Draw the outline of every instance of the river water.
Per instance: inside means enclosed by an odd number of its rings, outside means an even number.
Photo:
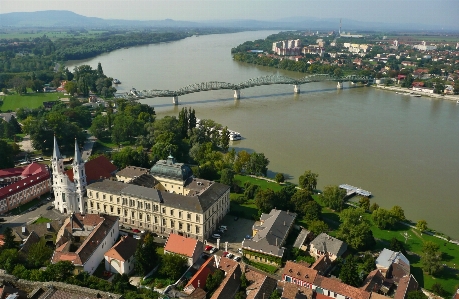
[[[323,82],[301,85],[301,94],[293,95],[293,86],[285,85],[263,86],[242,90],[240,100],[234,100],[232,90],[202,92],[179,97],[179,106],[173,106],[171,98],[144,99],[140,102],[154,106],[159,117],[166,115],[177,115],[181,107],[193,107],[201,119],[210,118],[242,134],[243,140],[232,143],[233,148],[262,152],[270,159],[269,176],[274,176],[276,172],[283,172],[292,182],[298,182],[298,177],[307,169],[319,174],[318,189],[328,185],[350,184],[372,192],[374,197],[370,200],[387,209],[400,204],[408,218],[413,220],[426,219],[428,226],[459,239],[459,105],[450,101],[425,97],[416,98],[368,87],[351,87],[346,84],[343,90],[337,90],[335,83]],[[234,62],[230,54],[231,48],[245,41],[265,38],[274,31],[255,31],[250,32],[192,37],[175,42],[122,49],[84,61],[73,61],[68,64],[70,71],[77,64],[88,64],[95,68],[100,61],[106,74],[120,80],[119,91],[127,91],[133,87],[139,90],[147,89],[176,90],[189,84],[210,81],[238,83],[254,77],[276,74],[299,78],[302,74]]]

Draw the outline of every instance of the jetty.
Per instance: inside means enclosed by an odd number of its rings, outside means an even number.
[[[350,196],[355,194],[367,197],[371,197],[372,196],[371,192],[364,190],[360,188],[356,187],[346,184],[342,184],[338,186],[340,187],[339,188],[346,190],[347,196]]]

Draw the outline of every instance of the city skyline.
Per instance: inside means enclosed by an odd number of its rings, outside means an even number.
[[[438,28],[449,29],[458,29],[456,17],[459,10],[459,1],[451,0],[440,0],[436,1],[424,0],[413,0],[401,1],[389,0],[385,1],[367,0],[342,0],[312,1],[308,0],[298,1],[283,1],[261,0],[248,1],[234,0],[230,1],[220,0],[205,1],[201,0],[120,0],[116,1],[96,0],[88,1],[56,0],[2,0],[1,13],[20,12],[28,12],[48,10],[68,10],[86,16],[107,19],[142,20],[159,20],[170,19],[188,21],[223,20],[249,19],[254,20],[278,20],[302,17],[310,18],[325,19],[341,18],[363,22],[375,22],[399,24],[419,24],[422,31],[422,25],[434,25]]]

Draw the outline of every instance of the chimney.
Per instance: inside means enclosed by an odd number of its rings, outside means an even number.
[[[199,279],[197,285],[199,289],[200,286],[200,281]]]

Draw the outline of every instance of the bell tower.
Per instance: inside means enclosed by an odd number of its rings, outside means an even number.
[[[75,155],[73,165],[73,174],[75,189],[75,194],[74,198],[73,207],[74,212],[84,213],[86,212],[85,207],[84,197],[86,194],[86,186],[87,186],[85,170],[84,163],[81,158],[81,156],[76,138],[75,140]]]

